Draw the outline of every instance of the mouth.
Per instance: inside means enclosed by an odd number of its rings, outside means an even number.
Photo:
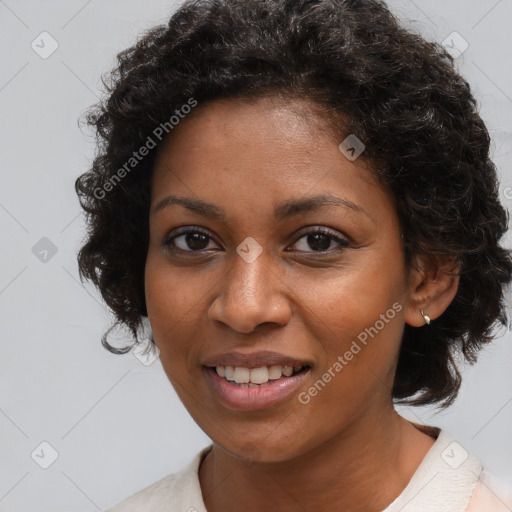
[[[213,394],[219,403],[229,409],[237,411],[252,411],[268,409],[284,401],[300,388],[311,371],[311,365],[293,366],[282,366],[274,365],[251,368],[240,366],[203,366],[206,380]]]
[[[251,368],[240,366],[235,367],[231,366],[223,366],[219,365],[214,367],[208,367],[215,371],[217,375],[234,385],[245,387],[256,387],[265,386],[284,378],[293,376],[310,369],[310,365],[294,366],[283,366],[279,365],[263,366],[256,368]]]

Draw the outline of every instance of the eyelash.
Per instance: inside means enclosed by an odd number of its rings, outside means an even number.
[[[339,236],[334,232],[324,227],[319,227],[315,229],[304,233],[293,243],[295,244],[300,240],[310,235],[319,234],[323,234],[339,243],[341,247],[323,251],[301,251],[303,252],[321,255],[329,254],[340,251],[345,248],[350,247],[350,243],[346,239]],[[177,247],[171,242],[175,239],[181,236],[193,233],[199,233],[204,235],[211,240],[214,240],[206,231],[200,228],[186,228],[175,233],[172,237],[168,237],[164,240],[163,244],[165,248],[174,253],[181,253],[200,254],[207,250],[185,250]]]

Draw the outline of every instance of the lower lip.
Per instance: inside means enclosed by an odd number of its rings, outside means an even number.
[[[270,381],[268,384],[255,387],[240,386],[230,382],[224,378],[219,376],[214,368],[202,367],[205,372],[207,381],[210,386],[219,400],[225,407],[236,410],[250,411],[266,409],[284,400],[296,391],[304,381],[309,373],[310,369],[304,370],[294,375]]]

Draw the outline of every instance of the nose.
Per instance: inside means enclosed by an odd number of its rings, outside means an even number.
[[[221,323],[240,333],[248,334],[258,329],[264,324],[274,324],[274,326],[285,326],[291,318],[291,310],[288,298],[290,290],[276,269],[272,269],[272,263],[265,251],[250,263],[237,254],[234,255],[232,264],[228,271],[221,279],[220,284],[221,290],[209,310],[210,320],[215,323]]]

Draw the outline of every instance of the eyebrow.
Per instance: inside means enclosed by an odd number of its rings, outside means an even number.
[[[274,217],[278,220],[283,220],[301,213],[315,211],[323,207],[334,205],[339,206],[347,207],[359,213],[368,215],[362,207],[350,201],[326,194],[295,200],[287,200],[274,206]],[[167,207],[175,204],[180,205],[197,214],[217,220],[226,221],[226,215],[223,209],[199,199],[170,195],[159,201],[153,209],[153,214]]]

